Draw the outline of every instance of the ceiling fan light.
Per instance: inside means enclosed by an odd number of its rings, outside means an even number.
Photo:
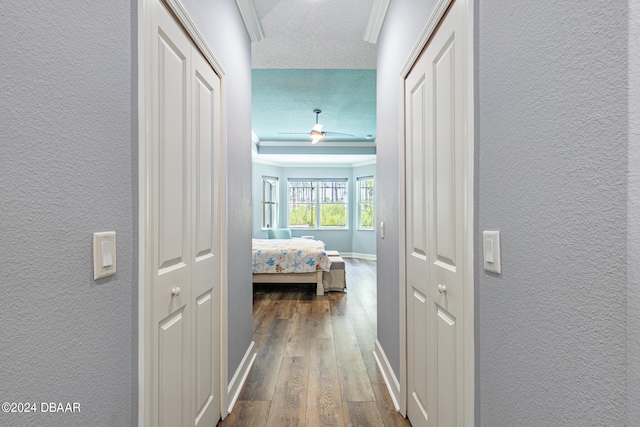
[[[313,132],[321,132],[323,125],[318,123],[317,123],[313,126],[312,131]]]
[[[325,133],[320,131],[314,130],[313,129],[310,133],[310,135],[312,139],[312,144],[316,144],[317,143],[324,137]]]

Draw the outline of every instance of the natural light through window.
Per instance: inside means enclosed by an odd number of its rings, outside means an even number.
[[[374,180],[372,176],[357,178],[358,198],[358,229],[365,230],[374,230]]]
[[[288,184],[289,196],[288,201],[289,205],[288,209],[289,217],[288,224],[289,228],[348,229],[348,179],[289,179]]]
[[[263,187],[263,196],[262,203],[263,207],[262,224],[262,229],[277,228],[277,214],[278,202],[277,204],[278,196],[277,192],[278,182],[278,178],[264,176],[262,177]]]

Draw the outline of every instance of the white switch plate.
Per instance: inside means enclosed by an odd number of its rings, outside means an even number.
[[[115,239],[116,235],[115,231],[109,232],[101,232],[93,233],[93,248],[94,270],[94,280],[110,276],[116,274],[116,243]]]
[[[484,270],[499,274],[501,273],[500,252],[500,242],[499,231],[483,231],[483,248]]]

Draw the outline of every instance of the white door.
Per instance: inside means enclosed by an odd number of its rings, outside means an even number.
[[[149,229],[148,260],[150,267],[151,324],[149,349],[151,362],[150,379],[151,404],[149,417],[151,426],[174,426],[214,425],[219,418],[219,352],[218,348],[219,318],[219,215],[220,83],[219,79],[166,9],[157,1],[150,1],[151,38],[150,55],[151,59],[149,92],[151,108],[149,132]]]
[[[464,252],[466,235],[466,183],[469,172],[466,168],[466,109],[467,58],[464,33],[465,19],[464,2],[458,0],[453,4],[405,80],[405,106],[406,236],[407,336],[408,416],[413,426],[451,427],[464,425],[464,353],[465,349],[464,332],[465,313],[464,308],[467,262]]]
[[[200,53],[193,49],[192,54],[191,79],[192,83],[193,104],[193,152],[194,202],[192,254],[192,287],[191,300],[194,310],[192,334],[193,356],[191,361],[193,368],[193,406],[195,410],[195,426],[214,426],[220,417],[219,382],[219,320],[220,204],[220,80]]]

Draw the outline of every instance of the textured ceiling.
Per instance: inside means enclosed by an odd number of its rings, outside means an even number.
[[[376,45],[365,42],[364,37],[374,0],[254,0],[254,4],[264,32],[265,40],[252,44],[252,67],[259,68],[366,69],[376,69]]]
[[[336,163],[348,160],[344,153],[370,155],[375,148],[376,122],[376,45],[363,41],[374,0],[253,0],[265,37],[263,41],[252,43],[252,128],[258,139],[258,155],[277,152],[280,158],[288,153],[300,155],[304,149],[314,155],[322,154],[333,155]],[[326,136],[320,143],[311,146],[309,133],[315,122],[314,109],[320,109],[319,123],[323,124],[323,131],[349,134],[354,136]]]
[[[294,69],[254,69],[252,73],[253,87],[252,102],[253,106],[252,123],[253,130],[261,141],[302,141],[307,145],[310,140],[309,133],[315,122],[314,109],[320,109],[319,121],[323,126],[322,130],[328,133],[322,141],[351,143],[364,142],[370,143],[375,139],[376,121],[376,70]],[[353,136],[342,135],[331,136],[330,132],[349,134]]]

